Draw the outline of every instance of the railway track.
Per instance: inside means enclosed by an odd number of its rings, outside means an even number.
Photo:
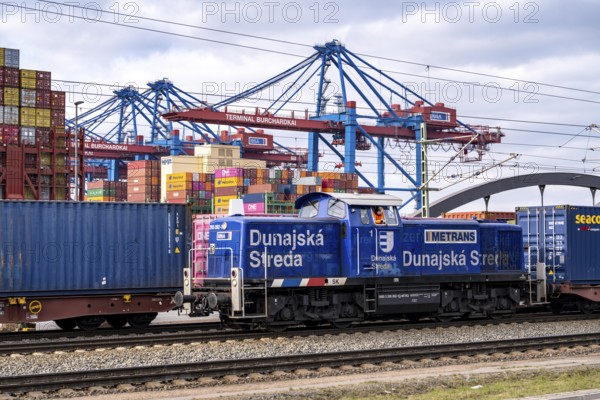
[[[84,332],[80,335],[71,336],[75,332],[70,332],[65,335],[70,339],[64,341],[65,333],[61,331],[43,332],[35,332],[41,335],[19,334],[4,335],[0,336],[0,355],[44,353],[62,351],[90,350],[105,348],[184,344],[202,342],[217,341],[259,339],[270,337],[290,337],[312,335],[316,336],[340,333],[375,332],[389,330],[432,329],[451,326],[456,327],[490,325],[494,325],[510,323],[542,323],[563,321],[580,321],[600,318],[600,314],[578,314],[566,315],[539,314],[535,315],[518,315],[511,319],[499,320],[481,320],[455,321],[443,323],[426,321],[414,323],[393,321],[371,322],[362,324],[346,330],[339,330],[326,325],[320,328],[297,328],[278,333],[258,331],[248,332],[233,330],[221,330],[219,324],[211,324],[166,326],[162,329],[154,329],[142,332],[134,330],[107,330],[100,335],[89,335],[93,332]]]
[[[587,346],[600,344],[600,333],[589,334],[491,341],[401,348],[385,348],[381,349],[295,355],[287,355],[280,357],[273,357],[227,360],[182,364],[172,364],[126,368],[20,376],[0,377],[0,392],[14,394],[33,392],[49,393],[61,389],[79,390],[94,387],[113,388],[119,384],[141,385],[151,382],[161,382],[166,383],[176,380],[187,380],[190,386],[198,384],[198,378],[220,378],[231,375],[244,376],[259,373],[266,374],[276,371],[314,370],[325,367],[334,368],[345,366],[360,366],[364,364],[398,363],[407,360],[418,361],[424,359],[467,357],[484,354],[522,352],[534,350],[554,349],[563,347]]]

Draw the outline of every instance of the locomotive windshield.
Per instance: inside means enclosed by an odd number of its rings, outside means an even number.
[[[346,204],[338,199],[330,199],[328,203],[328,207],[327,212],[328,216],[329,216],[341,219],[346,217]]]
[[[299,212],[299,217],[304,218],[313,218],[317,216],[318,215],[319,205],[319,201],[317,200],[313,200],[305,203],[301,208]]]

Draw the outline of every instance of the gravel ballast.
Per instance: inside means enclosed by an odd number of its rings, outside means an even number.
[[[351,328],[345,333],[333,335],[297,337],[219,342],[201,342],[181,345],[107,349],[61,353],[49,353],[26,355],[15,354],[3,357],[2,363],[3,367],[0,375],[4,376],[55,373],[70,371],[104,369],[177,363],[189,363],[233,359],[266,357],[299,354],[334,352],[353,350],[419,346],[498,340],[591,333],[600,333],[600,320],[587,320],[589,321],[544,323],[522,323],[469,327],[453,327],[429,329],[400,330],[366,333],[353,333]]]

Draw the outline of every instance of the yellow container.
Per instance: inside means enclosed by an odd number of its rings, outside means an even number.
[[[36,122],[35,126],[40,127],[50,127],[50,110],[48,109],[38,109],[40,108],[36,109]]]
[[[8,87],[4,87],[4,105],[7,106],[17,106],[17,108],[20,104],[20,90],[17,88]]]
[[[20,73],[21,78],[33,78],[35,79],[37,75],[37,71],[36,70],[22,69],[21,68]]]
[[[228,178],[216,178],[215,181],[215,187],[236,187],[243,186],[244,182],[244,178],[242,177],[230,177]]]
[[[23,126],[35,126],[36,124],[36,110],[35,108],[27,107],[21,107],[20,112],[20,125]]]
[[[64,174],[58,174],[54,176],[55,184],[58,185],[64,185],[66,181],[65,176]],[[63,166],[64,164],[64,157],[63,159]]]
[[[21,85],[20,83],[21,88],[34,89],[36,89],[36,78],[21,78]]]
[[[4,48],[0,48],[0,67],[5,66],[5,50]]]
[[[168,183],[190,182],[192,181],[193,177],[193,173],[189,172],[181,172],[177,173],[167,174],[166,178]]]
[[[229,207],[229,201],[233,199],[237,199],[239,197],[236,195],[232,195],[228,196],[215,196],[214,201],[215,207],[219,206],[220,207]]]
[[[43,167],[50,167],[51,163],[51,153],[41,153],[40,158],[40,165]]]

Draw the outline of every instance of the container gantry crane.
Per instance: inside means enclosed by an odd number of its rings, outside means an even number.
[[[323,45],[314,46],[315,53],[288,69],[243,92],[217,103],[196,108],[165,113],[163,117],[170,122],[190,122],[306,132],[308,136],[308,169],[315,172],[318,168],[320,143],[328,147],[344,166],[344,172],[357,173],[367,186],[379,192],[394,190],[410,192],[411,196],[405,203],[415,200],[417,209],[421,209],[427,201],[427,143],[454,143],[460,146],[460,160],[465,161],[480,159],[491,143],[499,143],[503,135],[498,128],[466,125],[456,118],[456,110],[439,103],[432,103],[385,72],[349,50],[340,41],[335,40]],[[414,175],[405,169],[385,147],[385,140],[410,141],[416,144],[416,171]],[[376,148],[377,182],[373,184],[367,177],[365,168],[356,164],[357,158],[356,151],[367,150]],[[391,187],[385,184],[386,161],[402,173],[410,184],[408,188]],[[294,105],[293,99],[299,99],[304,93],[315,91],[314,112],[290,110]],[[245,109],[240,109],[240,102],[262,98],[260,105],[249,112]],[[383,95],[396,98],[405,103],[404,107],[386,100]],[[283,88],[281,94],[264,96],[260,94],[273,92],[276,87]],[[329,110],[328,105],[332,97],[336,98],[336,111]],[[337,150],[336,145],[344,145],[343,153]],[[365,106],[358,110],[356,101]],[[325,136],[330,134],[334,136],[330,141]],[[476,157],[468,156],[475,151]]]

